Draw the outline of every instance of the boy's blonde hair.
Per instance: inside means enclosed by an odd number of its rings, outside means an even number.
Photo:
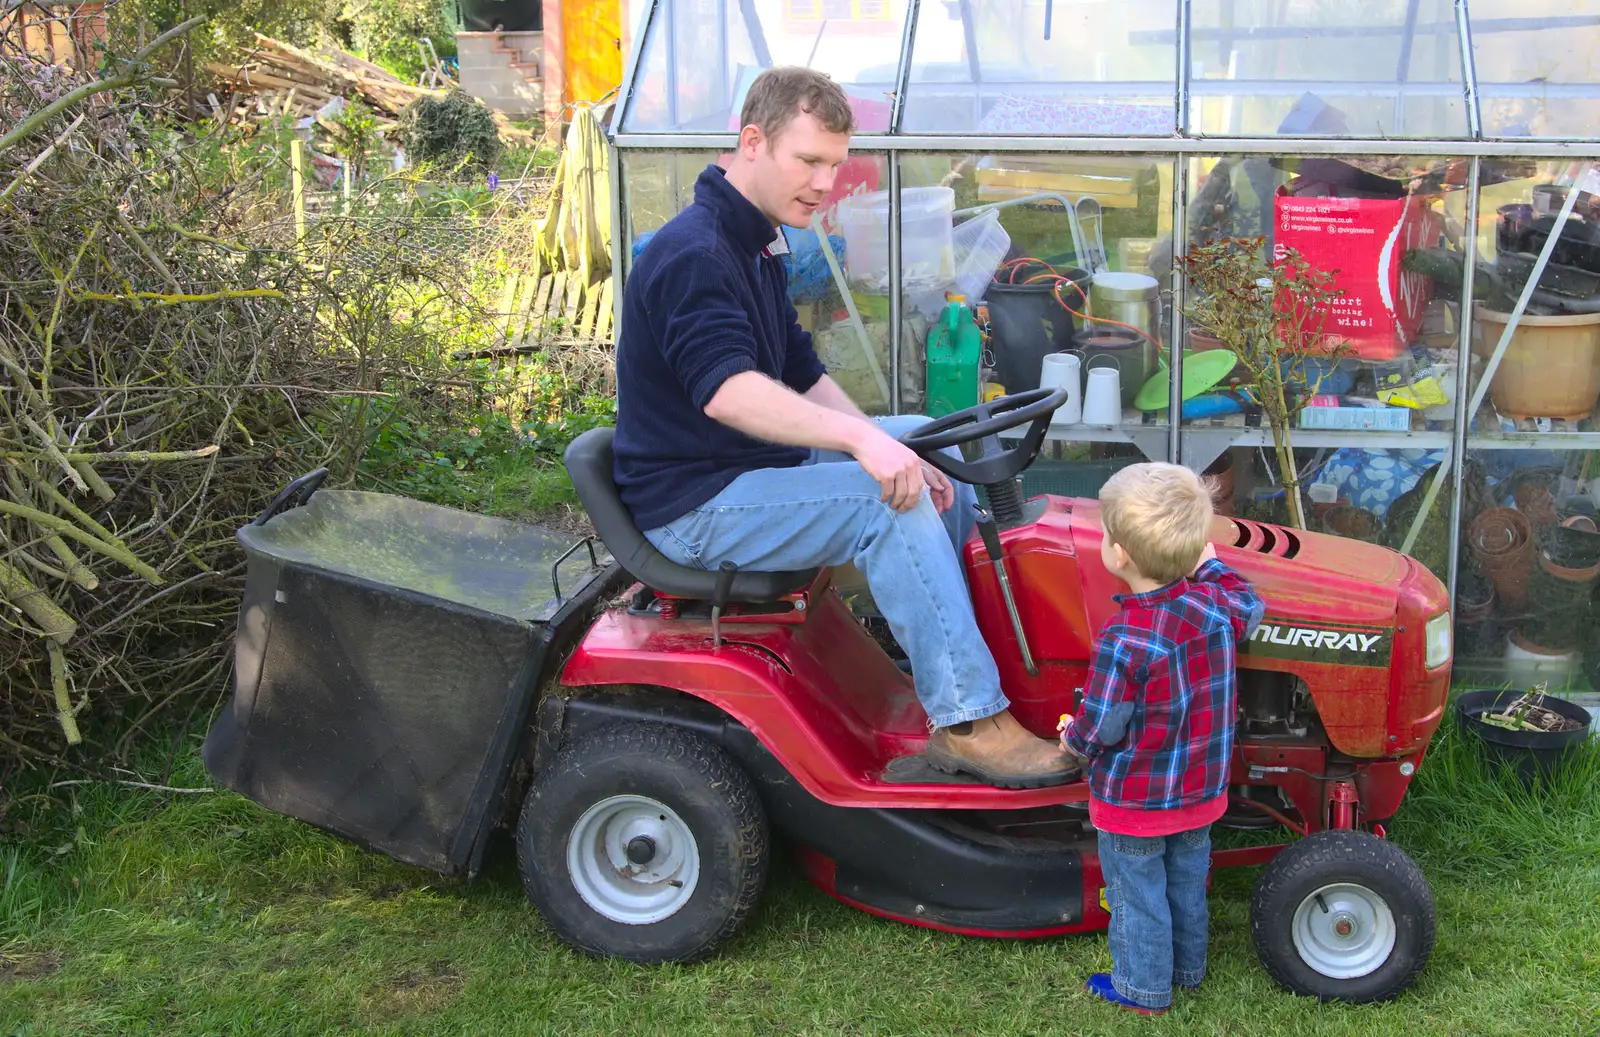
[[[1207,542],[1213,508],[1211,492],[1199,476],[1186,467],[1168,463],[1154,462],[1130,465],[1114,474],[1099,492],[1104,534],[1126,551],[1142,576],[1166,584],[1192,573]]]

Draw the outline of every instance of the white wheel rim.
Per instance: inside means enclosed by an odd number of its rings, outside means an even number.
[[[674,915],[691,899],[699,876],[699,850],[690,829],[670,807],[652,798],[619,794],[596,803],[585,811],[570,832],[566,860],[573,885],[586,905],[610,921],[632,925],[652,924]],[[636,859],[630,859],[630,846]]]
[[[1392,911],[1384,899],[1369,888],[1352,883],[1336,883],[1320,887],[1304,899],[1295,911],[1292,926],[1293,944],[1305,964],[1323,976],[1335,979],[1353,979],[1373,973],[1390,957],[1396,941],[1396,925]]]

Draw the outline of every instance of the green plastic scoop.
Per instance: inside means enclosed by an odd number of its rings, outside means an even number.
[[[1187,400],[1206,392],[1221,382],[1237,366],[1237,359],[1232,351],[1225,349],[1215,349],[1193,353],[1185,353],[1183,366],[1182,399]],[[1169,405],[1169,369],[1163,361],[1156,373],[1145,382],[1135,397],[1134,406],[1143,411],[1165,410]]]

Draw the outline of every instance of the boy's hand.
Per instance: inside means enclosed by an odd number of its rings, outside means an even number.
[[[1203,549],[1193,572],[1198,572],[1198,569],[1211,560],[1215,560],[1217,557],[1213,543],[1207,542]]]
[[[1077,755],[1071,748],[1068,742],[1066,733],[1074,719],[1072,715],[1063,713],[1058,721],[1057,730],[1060,734],[1060,742],[1063,748],[1070,754]]]

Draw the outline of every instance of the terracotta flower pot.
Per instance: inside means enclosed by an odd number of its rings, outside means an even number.
[[[1377,543],[1381,538],[1381,522],[1375,514],[1365,509],[1348,505],[1330,508],[1322,517],[1322,524],[1324,532],[1347,538]]]
[[[1214,485],[1214,510],[1217,515],[1232,516],[1235,512],[1235,480],[1233,459],[1230,452],[1224,451],[1202,474]]]
[[[1543,555],[1551,564],[1564,571],[1586,572],[1600,567],[1600,533],[1594,520],[1587,515],[1572,515],[1561,522],[1560,526],[1552,529],[1545,535]]]
[[[1512,508],[1497,507],[1485,510],[1472,523],[1469,529],[1469,547],[1474,552],[1480,571],[1493,583],[1496,596],[1506,609],[1518,614],[1526,607],[1528,586],[1534,560],[1534,544],[1531,527],[1526,516]]]
[[[1600,578],[1600,562],[1586,567],[1576,568],[1563,565],[1552,559],[1548,552],[1540,552],[1539,557],[1539,566],[1546,573],[1558,580],[1581,584],[1588,583]]]

